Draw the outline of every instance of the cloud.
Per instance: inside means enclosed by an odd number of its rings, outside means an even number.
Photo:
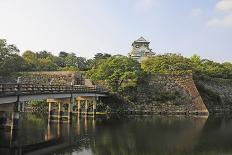
[[[216,9],[220,11],[228,12],[232,12],[232,0],[223,0],[219,1],[216,5]]]
[[[208,26],[213,27],[223,27],[232,28],[232,0],[221,0],[216,4],[215,8],[218,13],[222,13],[223,15],[223,16],[219,18],[220,17],[217,17],[210,19],[207,23]]]
[[[213,27],[228,27],[226,28],[231,27],[232,29],[232,14],[228,14],[230,15],[227,15],[221,19],[217,18],[209,20],[207,23],[208,26]]]

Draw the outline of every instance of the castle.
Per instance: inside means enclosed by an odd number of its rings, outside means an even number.
[[[151,51],[153,50],[149,48],[149,46],[150,42],[146,41],[143,37],[138,38],[140,39],[135,40],[132,44],[132,50],[130,54],[129,52],[129,57],[134,59],[138,61],[138,62],[142,62],[145,58],[150,57],[155,55],[155,53]]]

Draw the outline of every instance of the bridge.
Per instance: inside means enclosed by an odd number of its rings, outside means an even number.
[[[83,85],[42,85],[22,84],[0,84],[0,104],[11,103],[28,101],[33,100],[39,100],[53,98],[51,99],[60,98],[68,98],[82,96],[88,96],[92,97],[107,96],[108,92],[104,89],[100,87],[97,86],[93,87],[87,87]]]
[[[24,110],[24,102],[35,100],[47,100],[48,105],[48,109],[49,119],[55,118],[59,120],[65,119],[71,121],[73,113],[82,114],[84,113],[86,115],[91,114],[96,115],[96,104],[100,97],[104,97],[108,96],[108,91],[98,86],[89,87],[82,85],[46,85],[24,84],[14,84],[0,83],[0,111],[4,111],[4,112],[8,111],[12,112],[12,118],[10,124],[3,120],[5,116],[0,116],[1,120],[0,125],[4,124],[10,126],[13,128],[17,128],[17,123],[13,123],[19,119],[19,113]],[[84,112],[82,110],[84,104]]]

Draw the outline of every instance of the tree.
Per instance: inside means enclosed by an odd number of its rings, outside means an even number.
[[[25,51],[22,55],[23,59],[29,64],[36,64],[38,60],[37,57],[36,53],[33,52],[29,50]]]
[[[94,59],[97,60],[102,59],[106,59],[110,57],[111,57],[111,55],[106,53],[102,54],[104,53],[97,53],[96,55],[95,53]]]
[[[69,54],[64,58],[65,62],[65,66],[68,67],[72,67],[70,66],[74,67],[77,67],[78,65],[77,58],[75,54],[76,53],[73,53]]]
[[[144,71],[148,72],[157,73],[172,73],[176,74],[183,73],[187,73],[191,72],[192,68],[190,60],[178,54],[174,54],[168,53],[169,54],[159,55],[145,59],[142,63],[141,65]]]
[[[27,67],[26,71],[54,71],[58,69],[58,66],[55,62],[56,58],[50,53],[46,51],[37,52],[35,53],[31,51],[27,50],[29,51],[25,51],[22,56],[26,63],[27,63]]]
[[[80,71],[81,70],[86,70],[87,68],[87,62],[86,58],[82,57],[77,57],[77,64],[79,65],[77,65]]]
[[[63,51],[62,50],[59,54],[59,57],[64,58],[68,56],[68,53]]]
[[[44,50],[36,53],[37,57],[37,58],[42,59],[44,59],[50,57],[54,57],[51,53],[46,51],[47,50]]]
[[[101,53],[97,53],[94,55],[94,59],[101,59],[103,56],[103,54]]]
[[[43,58],[45,59],[38,59],[37,70],[40,71],[56,71],[58,68],[58,66],[54,63],[52,59],[48,58]]]
[[[201,59],[199,58],[201,57],[193,55],[195,56],[192,56],[190,60],[191,60],[192,68],[195,75],[204,75],[212,77],[220,78],[231,79],[232,77],[232,67],[231,63],[227,62],[222,64],[217,62],[212,61],[212,60],[205,59]]]
[[[125,57],[114,57],[114,56],[107,59],[103,62],[96,68],[89,71],[88,74],[94,81],[97,81],[102,80],[106,82],[107,87],[111,89],[113,92],[117,92],[123,90],[124,87],[126,87],[126,85],[122,86],[124,82],[125,84],[130,81],[136,81],[138,78],[142,73],[142,71],[139,63],[136,61],[132,59]]]
[[[0,76],[9,76],[15,73],[16,71],[21,70],[21,67],[24,66],[24,61],[20,57],[18,54],[19,53],[19,49],[14,45],[8,45],[5,39],[0,39]]]
[[[64,58],[60,57],[54,57],[54,62],[58,67],[62,68],[66,66]]]

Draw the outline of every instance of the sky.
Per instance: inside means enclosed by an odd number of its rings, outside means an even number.
[[[189,57],[195,54],[199,55],[203,58],[210,59],[220,62],[228,61],[232,63],[232,0],[0,0],[0,38],[6,39],[9,44],[14,44],[19,48],[22,54],[26,50],[39,51],[46,50],[56,55],[61,51],[72,52],[79,56],[90,58],[99,52],[106,53],[127,55],[131,50],[131,46],[132,42],[142,36],[147,40],[151,42],[150,47],[156,54],[171,53],[179,53],[185,56]]]

